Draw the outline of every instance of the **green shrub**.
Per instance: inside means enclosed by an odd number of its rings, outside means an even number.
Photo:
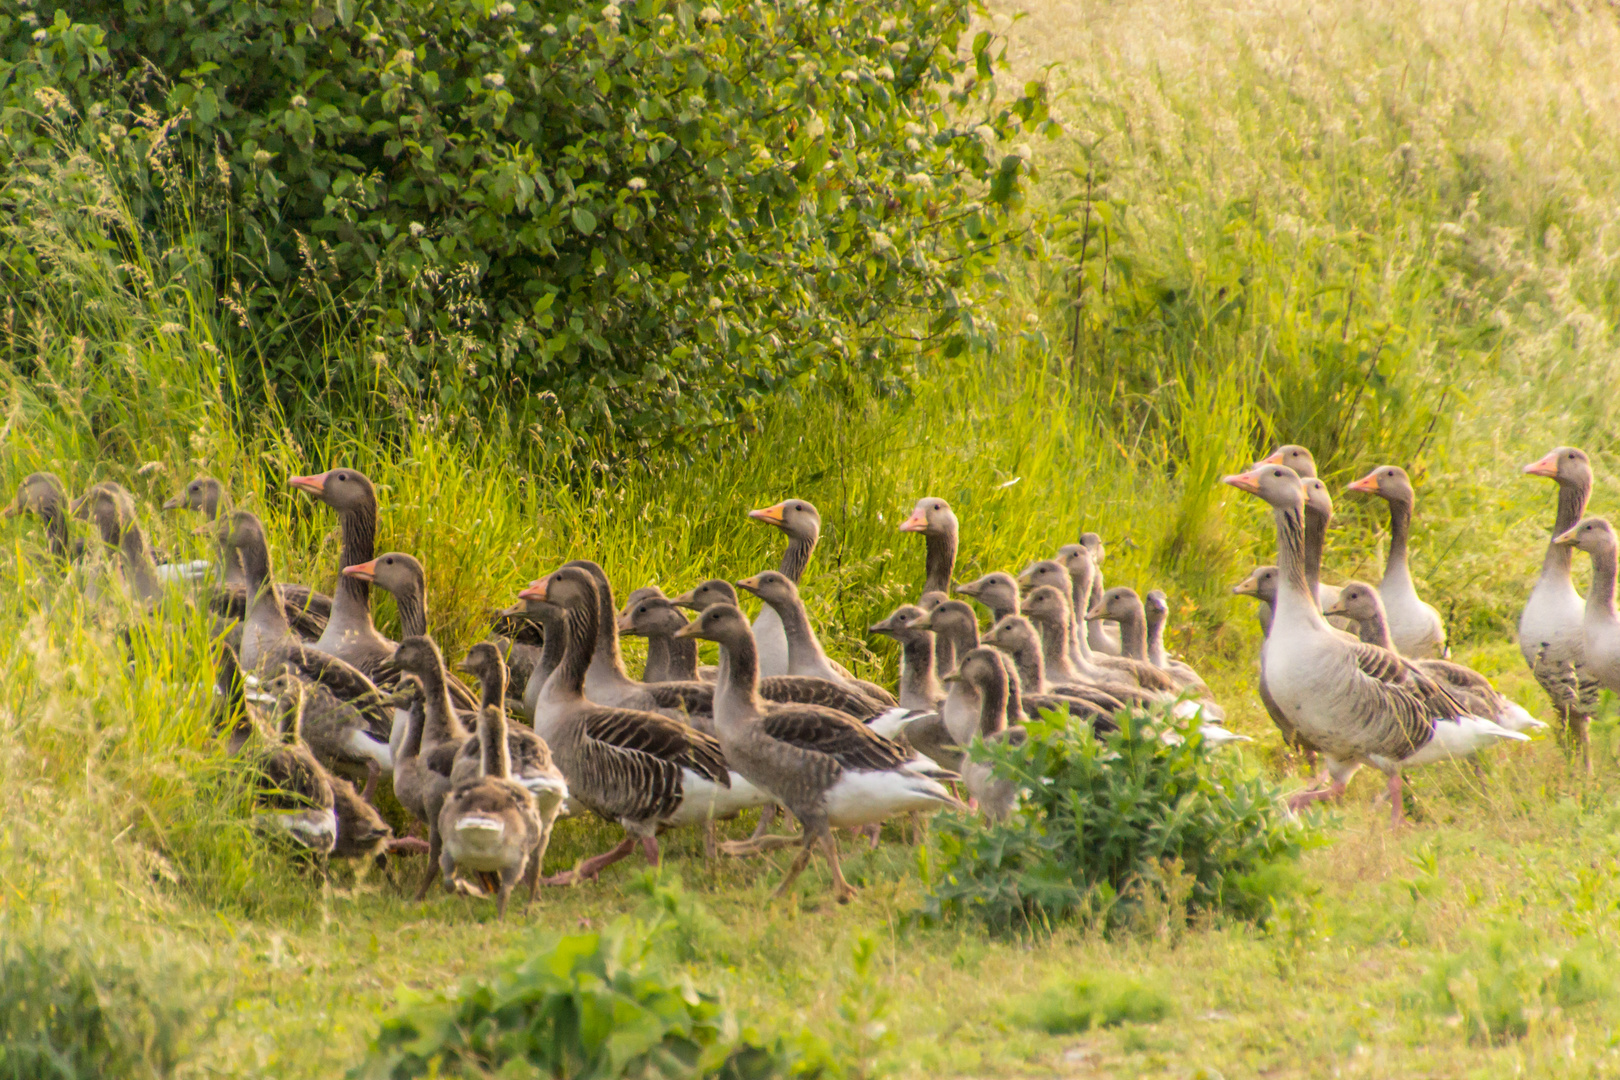
[[[162,1077],[170,1075],[186,1055],[190,1021],[187,1008],[174,1000],[172,981],[151,978],[124,963],[91,954],[83,949],[50,942],[33,933],[16,933],[14,924],[0,924],[0,1079],[9,1080],[99,1080],[106,1077]]]
[[[456,997],[409,998],[400,1014],[385,1021],[366,1062],[349,1074],[356,1080],[393,1080],[429,1076],[537,1075],[578,1080],[711,1077],[757,1080],[791,1073],[789,1053],[780,1046],[766,1047],[738,1037],[735,1021],[711,995],[699,993],[680,979],[663,974],[647,961],[653,937],[631,921],[622,919],[606,932],[565,936],[550,945],[498,966],[490,977],[470,980]]]
[[[938,864],[929,868],[931,891],[924,907],[925,918],[978,920],[1001,932],[1040,928],[1065,919],[1095,915],[1111,925],[1123,920],[1158,917],[1165,926],[1197,909],[1223,909],[1244,917],[1261,918],[1271,909],[1267,898],[1292,878],[1266,869],[1295,859],[1309,841],[1309,828],[1286,812],[1272,783],[1242,771],[1228,755],[1213,757],[1196,721],[1181,729],[1162,707],[1149,712],[1121,712],[1120,731],[1098,742],[1085,720],[1051,714],[1026,726],[1030,736],[1022,746],[975,744],[974,755],[1021,782],[1022,804],[1007,824],[989,825],[976,818],[942,818],[937,832]],[[1168,742],[1160,737],[1176,726],[1186,737]]]
[[[1050,988],[1026,1004],[1022,1011],[1022,1020],[1027,1025],[1053,1035],[1071,1034],[1126,1023],[1152,1023],[1163,1019],[1171,1013],[1171,1002],[1163,992],[1128,978],[1099,974]]]
[[[313,404],[329,385],[363,391],[400,384],[454,413],[504,414],[521,430],[566,443],[610,434],[633,448],[684,443],[733,430],[765,396],[815,377],[894,379],[919,352],[940,344],[951,354],[990,333],[974,306],[982,282],[1027,227],[1020,209],[1031,156],[997,147],[1022,131],[1053,130],[1038,84],[1010,102],[997,101],[990,34],[963,48],[971,7],[961,0],[803,2],[638,0],[581,6],[549,0],[268,0],[206,4],[160,0],[62,0],[52,21],[27,7],[0,16],[0,168],[16,174],[74,144],[112,161],[140,229],[166,229],[175,221],[212,265],[216,292],[264,346],[256,361],[287,403]],[[365,339],[365,350],[324,348],[348,335]],[[109,225],[112,247],[130,239]]]

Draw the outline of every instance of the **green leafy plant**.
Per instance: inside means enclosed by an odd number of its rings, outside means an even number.
[[[495,413],[565,446],[609,435],[629,447],[671,446],[734,430],[766,396],[816,378],[892,381],[923,350],[954,354],[994,333],[975,301],[1006,247],[1027,235],[1023,196],[1032,154],[1002,140],[1054,129],[1038,82],[1006,102],[995,91],[996,46],[987,32],[966,41],[971,7],[960,0],[846,0],[837,4],[631,0],[584,8],[549,0],[286,0],[220,5],[68,0],[48,23],[33,13],[0,19],[0,166],[9,172],[74,145],[112,162],[140,229],[184,224],[223,296],[264,350],[252,358],[289,403],[313,406],[323,389],[376,390],[381,367],[421,400],[484,417]],[[352,335],[368,347],[331,355],[325,343]]]
[[[932,889],[923,909],[926,918],[976,920],[1001,933],[1041,928],[1062,920],[1094,915],[1113,925],[1157,911],[1163,924],[1184,920],[1195,909],[1219,909],[1258,920],[1270,910],[1269,896],[1289,879],[1266,869],[1295,859],[1310,840],[1310,827],[1287,815],[1274,785],[1211,753],[1197,720],[1184,728],[1172,721],[1166,708],[1119,713],[1120,730],[1099,742],[1085,720],[1052,713],[1026,726],[1030,736],[1022,746],[974,744],[973,755],[1021,783],[1022,804],[1007,824],[986,824],[975,818],[942,818],[937,831],[937,864],[927,867]]]

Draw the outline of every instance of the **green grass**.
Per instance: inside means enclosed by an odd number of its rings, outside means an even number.
[[[1089,200],[1106,233],[1079,226],[1050,250],[1009,260],[1001,353],[932,362],[903,397],[806,389],[731,448],[692,462],[624,462],[566,475],[527,454],[525,436],[405,404],[382,377],[351,423],[311,438],[251,410],[214,344],[222,309],[184,251],[105,251],[92,242],[121,211],[91,162],[6,190],[19,210],[0,232],[39,266],[36,286],[8,271],[0,391],[0,482],[49,467],[75,488],[114,478],[136,491],[160,547],[201,553],[202,541],[154,507],[196,470],[212,470],[268,522],[281,575],[330,588],[338,553],[331,515],[286,488],[286,476],[342,462],[369,472],[384,501],[378,544],[424,559],[433,631],[454,655],[528,579],[573,556],[599,559],[619,589],[751,573],[776,563],[780,539],[743,512],[793,494],[819,505],[826,529],[804,591],[832,652],[870,677],[892,678],[894,650],[863,629],[918,588],[923,553],[894,526],[924,493],[950,499],[965,527],[959,576],[1018,567],[1093,527],[1109,539],[1108,580],[1171,593],[1173,645],[1197,663],[1253,745],[1238,751],[1254,767],[1296,776],[1255,695],[1253,611],[1226,590],[1271,549],[1269,521],[1215,484],[1271,440],[1316,446],[1334,486],[1389,454],[1418,470],[1415,569],[1467,660],[1536,712],[1545,708],[1509,637],[1551,521],[1551,488],[1514,468],[1565,441],[1585,445],[1600,470],[1594,510],[1614,507],[1616,234],[1620,211],[1620,31],[1607,10],[1295,4],[1250,14],[1154,1],[1120,8],[1038,7],[1012,30],[1014,72],[1028,78],[1049,61],[1071,138],[1042,149],[1045,198]],[[1597,780],[1581,778],[1550,739],[1415,776],[1419,823],[1391,834],[1372,779],[1355,781],[1329,845],[1304,858],[1306,890],[1261,928],[1233,922],[1149,923],[1108,938],[1074,927],[1033,943],[916,926],[918,857],[892,830],[876,853],[844,848],[859,902],[833,906],[819,865],[783,904],[767,899],[786,859],[704,865],[695,836],[669,837],[670,865],[715,921],[685,944],[680,964],[761,1030],[826,1032],[866,1075],[1073,1076],[1590,1076],[1614,1072],[1616,909],[1620,899],[1615,730],[1595,734]],[[400,988],[444,989],[543,934],[604,925],[641,902],[634,862],[498,925],[487,907],[439,897],[418,908],[376,877],[319,888],[256,847],[242,821],[240,787],[206,735],[207,632],[178,596],[137,635],[132,664],[114,642],[132,611],[41,574],[33,530],[7,522],[0,539],[0,934],[43,956],[71,942],[78,971],[104,971],[107,1003],[141,986],[155,1011],[126,1017],[138,1042],[170,1005],[186,1011],[184,1076],[333,1076],[355,1063]],[[1054,1035],[1019,1020],[1030,998],[1075,985],[1149,987],[1169,1004],[1164,1018]],[[1329,580],[1378,576],[1378,509],[1343,496],[1327,562]],[[551,849],[559,867],[608,845],[611,829],[568,822]],[[1088,241],[1081,347],[1071,352],[1073,258]]]

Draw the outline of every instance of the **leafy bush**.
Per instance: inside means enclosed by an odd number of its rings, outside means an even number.
[[[1025,1005],[1023,1020],[1028,1025],[1053,1035],[1071,1034],[1124,1023],[1152,1023],[1163,1019],[1171,1013],[1171,1002],[1163,992],[1143,985],[1136,980],[1099,974],[1051,988]]]
[[[759,1080],[794,1073],[788,1051],[738,1038],[735,1021],[714,998],[655,970],[647,961],[655,935],[631,920],[620,920],[606,932],[564,936],[551,945],[498,966],[492,977],[469,981],[458,996],[410,999],[400,1014],[384,1022],[367,1061],[349,1074],[357,1080],[397,1080],[427,1076],[538,1075],[579,1080],[716,1077],[725,1080]]]
[[[926,918],[975,919],[1000,932],[1040,928],[1061,920],[1094,915],[1109,923],[1158,911],[1164,919],[1184,919],[1191,910],[1220,908],[1251,919],[1266,914],[1269,894],[1289,879],[1268,869],[1296,858],[1308,841],[1308,829],[1284,810],[1275,787],[1256,775],[1246,775],[1227,758],[1213,758],[1197,722],[1179,728],[1163,708],[1120,713],[1120,731],[1099,743],[1084,720],[1052,714],[1027,725],[1029,739],[1021,746],[975,744],[973,754],[1021,783],[1023,803],[1007,824],[988,825],[976,818],[942,818],[937,830],[938,866],[929,868],[931,892],[923,910]],[[1162,736],[1175,726],[1185,737],[1167,742]]]
[[[188,1010],[174,1000],[172,983],[145,978],[140,971],[119,962],[91,955],[81,949],[50,943],[32,934],[17,934],[13,925],[0,925],[0,1076],[10,1080],[93,1080],[105,1077],[168,1077],[187,1054]]]
[[[919,351],[939,343],[951,354],[991,332],[975,312],[976,291],[1007,245],[1023,236],[1022,195],[1031,155],[996,147],[1024,130],[1053,131],[1038,84],[1010,102],[997,102],[989,33],[962,47],[971,9],[963,0],[801,2],[636,0],[583,7],[551,0],[279,0],[209,5],[163,0],[62,0],[50,22],[26,5],[0,17],[0,168],[15,173],[75,145],[117,163],[122,192],[142,230],[182,221],[189,242],[211,261],[225,324],[243,323],[265,347],[258,361],[289,402],[336,385],[373,391],[384,368],[421,396],[489,415],[492,403],[546,440],[608,436],[650,448],[731,430],[764,396],[816,376],[894,378]],[[368,347],[322,351],[335,338],[357,334]],[[109,225],[114,246],[130,239]]]
[[[1505,925],[1480,938],[1459,953],[1445,957],[1429,971],[1427,978],[1430,1001],[1438,1011],[1461,1018],[1472,1040],[1488,1043],[1525,1036],[1533,1018],[1553,1007],[1568,1009],[1612,996],[1614,988],[1610,961],[1584,950],[1551,950],[1540,946],[1526,931]]]

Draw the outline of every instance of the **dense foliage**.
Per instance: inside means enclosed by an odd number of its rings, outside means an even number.
[[[1020,783],[1023,800],[1008,824],[985,824],[976,818],[939,818],[939,857],[925,911],[929,917],[976,920],[1001,933],[1040,929],[1066,919],[1089,916],[1114,923],[1157,911],[1163,920],[1183,919],[1194,910],[1223,909],[1245,916],[1264,915],[1268,897],[1287,881],[1282,869],[1304,849],[1308,832],[1280,804],[1275,786],[1214,756],[1196,723],[1179,740],[1163,738],[1172,723],[1165,711],[1120,713],[1121,731],[1099,742],[1084,719],[1053,715],[1027,726],[1029,737],[1023,745],[975,744],[974,753]]]
[[[1023,236],[1022,187],[1031,167],[1028,148],[998,149],[1003,139],[1050,126],[1038,84],[1010,103],[996,100],[990,35],[965,40],[969,7],[958,0],[847,0],[834,4],[720,0],[706,6],[659,0],[594,5],[476,0],[66,0],[50,16],[27,1],[0,19],[0,168],[10,172],[76,143],[114,162],[138,227],[180,234],[210,260],[223,315],[259,347],[258,361],[290,401],[331,388],[405,388],[462,414],[496,411],[549,439],[612,436],[630,448],[675,445],[734,427],[767,395],[815,377],[891,379],[925,346],[957,351],[990,332],[975,307],[976,290],[1007,242]],[[365,350],[321,348],[343,336],[365,338]]]
[[[432,1076],[534,1075],[585,1080],[717,1077],[723,1080],[763,1080],[793,1072],[784,1052],[738,1039],[735,1020],[711,997],[645,963],[651,939],[645,927],[623,919],[606,931],[563,936],[550,946],[497,967],[490,976],[470,981],[456,997],[418,1000],[384,1023],[367,1062],[350,1074],[360,1080],[396,1080]]]

